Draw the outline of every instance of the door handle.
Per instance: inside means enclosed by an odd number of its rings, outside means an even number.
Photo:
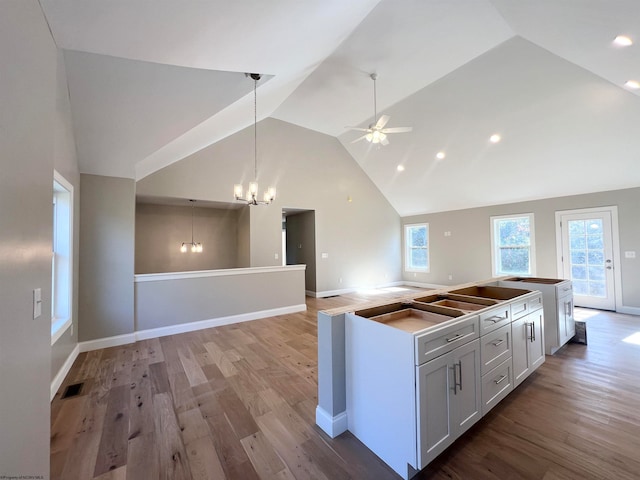
[[[458,385],[461,392],[463,388],[462,385],[462,363],[460,359],[457,364],[459,371],[459,383]]]
[[[536,340],[535,335],[535,322],[525,324],[529,327],[530,331],[530,334],[528,339],[533,343]]]

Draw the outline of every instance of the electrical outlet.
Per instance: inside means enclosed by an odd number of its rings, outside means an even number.
[[[448,277],[449,280],[453,280],[453,275],[451,274],[449,274]]]
[[[625,258],[632,259],[636,258],[636,252],[634,251],[625,251]]]
[[[277,253],[274,254],[274,259],[278,260],[279,258],[279,254]]]
[[[327,259],[329,256],[329,254],[324,252],[321,254],[321,258],[323,259]]]

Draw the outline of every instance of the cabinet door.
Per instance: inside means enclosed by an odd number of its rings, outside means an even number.
[[[482,405],[481,394],[480,355],[480,346],[478,339],[454,350],[453,366],[454,370],[454,390],[451,396],[453,419],[456,438],[469,428],[481,418],[481,409]]]
[[[527,317],[524,317],[512,323],[512,344],[513,348],[512,352],[513,370],[514,386],[518,385],[529,375],[529,359],[528,338],[529,328],[527,325]]]
[[[538,368],[545,361],[544,338],[543,327],[544,319],[543,310],[539,310],[532,313],[527,316],[528,340],[527,345],[528,349],[529,369],[529,373]]]
[[[452,360],[454,351],[416,367],[417,394],[418,456],[418,469],[424,468],[427,464],[448,447],[455,439],[452,429],[450,406],[450,397],[453,393],[453,371]]]
[[[575,321],[573,315],[573,295],[569,295],[559,299],[558,304],[559,334],[559,346],[563,345],[571,339],[575,334]]]

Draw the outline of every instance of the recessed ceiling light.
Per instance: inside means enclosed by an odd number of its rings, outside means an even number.
[[[639,89],[640,87],[640,82],[639,82],[635,80],[630,80],[624,83],[625,86],[632,89]]]
[[[498,134],[493,134],[489,139],[490,142],[495,144],[501,141],[501,136]]]
[[[439,160],[441,160],[445,158],[446,156],[445,152],[441,151],[440,151],[436,154],[436,158]]]
[[[397,171],[401,172],[405,170],[405,167],[402,165],[398,165],[397,167]]]
[[[631,38],[627,36],[623,35],[619,35],[615,37],[614,42],[616,45],[621,46],[629,46],[633,45],[633,42]]]

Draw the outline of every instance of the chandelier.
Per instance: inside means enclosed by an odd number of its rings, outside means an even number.
[[[194,208],[195,200],[189,200],[191,203],[191,242],[184,242],[181,244],[180,251],[185,254],[190,247],[191,252],[198,253],[202,253],[203,249],[202,243],[195,243],[193,234],[194,212]]]
[[[234,196],[235,200],[245,202],[249,205],[266,205],[271,203],[275,200],[276,194],[276,189],[273,187],[269,187],[264,193],[263,200],[258,200],[258,192],[259,190],[257,180],[257,83],[261,76],[262,75],[254,73],[248,74],[247,72],[246,76],[250,76],[254,81],[254,181],[249,183],[249,187],[245,196],[243,193],[243,188],[242,184],[234,184]]]

